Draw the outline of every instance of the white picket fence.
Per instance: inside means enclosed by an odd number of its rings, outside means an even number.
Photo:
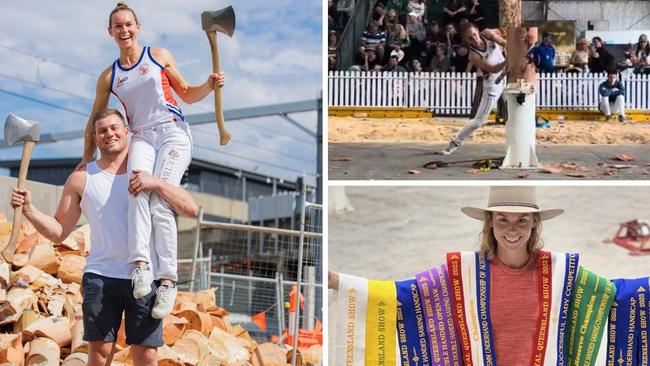
[[[476,84],[476,73],[392,73],[370,72],[331,71],[328,76],[329,106],[338,107],[385,107],[408,108],[426,108],[439,115],[470,115],[472,99]],[[539,85],[535,103],[540,108],[591,110],[597,109],[599,99],[598,87],[606,78],[606,74],[555,73],[551,74],[542,73],[538,75]],[[626,89],[626,109],[650,110],[650,75],[640,75],[629,74],[622,78]]]

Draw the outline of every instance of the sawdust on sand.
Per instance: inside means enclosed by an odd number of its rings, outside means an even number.
[[[468,118],[440,118],[418,119],[337,117],[329,117],[329,142],[417,142],[446,143],[467,122]],[[537,143],[574,145],[607,144],[623,145],[632,144],[650,144],[650,124],[629,122],[622,123],[614,122],[580,121],[551,121],[551,128],[537,128]],[[476,131],[467,142],[472,143],[503,143],[505,139],[505,125],[489,123]]]

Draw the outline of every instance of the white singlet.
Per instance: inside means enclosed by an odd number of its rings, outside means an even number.
[[[486,46],[485,49],[482,50],[470,44],[470,52],[473,51],[475,52],[490,65],[493,66],[505,61],[505,58],[503,54],[503,48],[497,43],[482,36],[480,37],[484,42]],[[488,74],[483,71],[479,69],[478,74],[484,77],[486,81],[495,82],[498,77],[503,73],[505,69],[501,71],[496,73]]]
[[[181,110],[172,94],[170,83],[162,65],[155,61],[151,54],[151,50],[148,46],[143,48],[139,61],[133,66],[127,69],[122,68],[118,59],[113,63],[110,90],[120,101],[124,108],[131,130],[136,131],[156,126],[162,123],[179,120],[184,122],[184,117]]]
[[[83,273],[89,272],[108,277],[122,279],[130,279],[133,266],[128,260],[127,229],[128,193],[128,174],[113,175],[103,171],[94,160],[86,166],[86,180],[80,204],[81,209],[89,224],[92,246]],[[150,265],[153,270],[157,269],[157,259],[154,254],[155,264]]]

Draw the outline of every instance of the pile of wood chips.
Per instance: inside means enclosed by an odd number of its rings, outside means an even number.
[[[0,365],[87,365],[88,344],[83,339],[82,303],[81,282],[83,270],[90,247],[90,236],[88,224],[74,231],[63,243],[53,243],[36,232],[29,223],[23,223],[13,266],[7,263],[0,263]],[[291,350],[271,343],[257,344],[240,325],[231,325],[225,318],[229,312],[215,305],[215,288],[200,292],[179,292],[173,312],[163,320],[163,337],[165,345],[158,349],[159,365],[251,365],[255,366],[286,365],[291,363]],[[132,365],[130,347],[125,343],[124,321],[119,331],[113,365]],[[299,349],[297,363],[303,365],[314,365],[320,362],[322,357],[322,347],[318,345],[305,349]],[[4,214],[0,213],[0,244],[7,241],[11,232],[11,223],[7,223]]]

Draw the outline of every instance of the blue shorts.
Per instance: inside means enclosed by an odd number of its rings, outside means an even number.
[[[162,330],[162,321],[151,318],[151,310],[154,304],[156,291],[159,285],[159,281],[154,281],[151,293],[139,300],[135,300],[132,293],[131,280],[110,278],[92,273],[85,273],[82,280],[83,298],[83,317],[84,333],[83,340],[88,341],[102,341],[115,342],[124,312],[126,343],[130,345],[139,345],[149,347],[159,347],[163,345]]]

